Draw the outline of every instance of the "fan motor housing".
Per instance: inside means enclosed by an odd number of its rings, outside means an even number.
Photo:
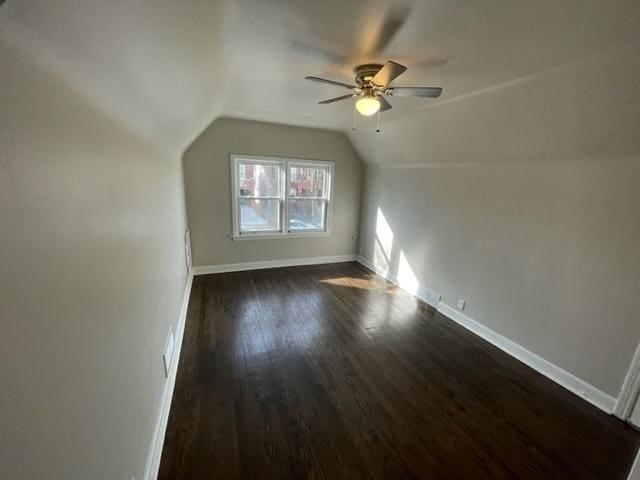
[[[361,87],[368,85],[373,77],[376,75],[383,65],[379,64],[364,64],[358,66],[354,68],[355,76],[355,82]]]

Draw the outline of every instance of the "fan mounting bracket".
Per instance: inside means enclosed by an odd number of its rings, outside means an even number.
[[[378,72],[384,65],[378,64],[364,64],[358,66],[354,68],[355,78],[355,83],[361,87],[368,86],[371,80]]]

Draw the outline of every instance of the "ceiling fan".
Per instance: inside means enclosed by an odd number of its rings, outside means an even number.
[[[391,109],[391,104],[383,97],[388,96],[420,97],[437,98],[442,94],[442,87],[393,87],[388,85],[408,69],[405,66],[392,61],[387,61],[384,65],[376,64],[366,64],[358,66],[354,69],[355,73],[355,85],[307,75],[304,79],[339,86],[351,90],[349,94],[320,101],[319,104],[329,104],[355,97],[358,97],[355,107],[358,112],[365,116],[370,116],[380,111],[385,111]]]

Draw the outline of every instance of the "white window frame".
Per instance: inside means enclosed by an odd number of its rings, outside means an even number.
[[[232,233],[231,238],[236,241],[240,240],[290,238],[327,236],[331,234],[334,179],[335,162],[295,158],[230,154],[232,221]],[[280,182],[281,191],[280,212],[280,219],[281,227],[279,231],[240,232],[240,224],[239,213],[238,169],[239,163],[244,160],[257,164],[279,165],[281,177]],[[322,167],[327,169],[326,200],[325,216],[325,229],[289,231],[290,180],[289,180],[290,166]],[[312,201],[315,197],[303,197]]]

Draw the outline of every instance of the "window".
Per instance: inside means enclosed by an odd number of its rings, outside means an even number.
[[[328,198],[328,185],[329,171],[328,167],[308,164],[289,162],[287,167],[288,171],[289,198],[288,207],[289,231],[304,231],[315,230],[323,231],[325,227]]]
[[[331,186],[333,170],[333,162],[255,157],[232,155],[231,160],[232,175],[233,235],[235,239],[293,236],[328,234],[330,229],[331,196]]]

